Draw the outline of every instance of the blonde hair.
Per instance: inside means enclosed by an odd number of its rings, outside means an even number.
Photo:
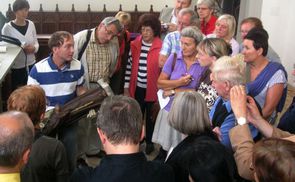
[[[228,14],[224,14],[222,15],[217,19],[216,24],[220,21],[222,20],[226,20],[225,21],[228,26],[228,36],[231,38],[233,38],[235,34],[236,26],[236,21],[234,16]]]
[[[124,12],[125,11],[120,11],[115,15],[115,19],[116,18],[121,22],[119,23],[123,24],[123,22],[127,24],[128,26],[131,22],[131,17],[130,13]]]
[[[203,40],[198,44],[198,45],[197,49],[202,51],[210,56],[210,57],[215,56],[216,58],[217,59],[223,56],[227,56],[231,54],[232,50],[231,49],[231,45],[224,40],[225,39],[217,38],[207,38]]]
[[[245,66],[244,57],[242,54],[238,54],[238,55],[232,57],[228,56],[224,56],[220,58],[215,62],[213,67],[212,74],[215,79],[219,81],[227,81],[229,82],[231,86],[237,85],[241,85],[245,84]]]

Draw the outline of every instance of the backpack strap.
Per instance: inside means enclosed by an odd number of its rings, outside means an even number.
[[[173,72],[176,62],[177,58],[177,53],[174,53],[173,56],[172,69]]]
[[[80,60],[87,46],[90,39],[90,38],[92,31],[91,29],[88,29],[87,33],[86,40],[83,45],[80,51],[79,50],[78,58],[76,59]]]

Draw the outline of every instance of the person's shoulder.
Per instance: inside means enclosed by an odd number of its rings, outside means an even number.
[[[9,22],[7,22],[3,25],[2,30],[2,34],[5,34],[7,30],[8,32],[12,27],[11,22],[10,20]]]
[[[85,182],[89,182],[93,173],[93,171],[94,171],[92,167],[84,166],[76,169],[75,170],[72,174],[70,178],[70,182],[81,182],[81,181]]]
[[[92,29],[85,29],[80,31],[75,34],[74,35],[75,42],[77,39],[85,39],[86,41],[86,36],[89,30],[93,32],[95,29],[94,28]]]
[[[52,137],[46,136],[42,135],[44,136],[42,136],[35,142],[39,142],[43,144],[47,147],[51,148],[52,147],[58,147],[62,145],[63,146],[62,142]]]
[[[146,170],[146,175],[151,178],[152,181],[174,181],[174,173],[172,167],[166,164],[160,162],[154,161],[147,161],[146,163],[145,172]]]
[[[162,46],[163,41],[158,37],[156,37],[155,39],[154,37],[153,46],[154,47],[159,48],[163,47]]]
[[[118,36],[117,38],[116,36],[112,38],[109,43],[110,46],[114,47],[114,46],[118,48],[119,47],[119,43]]]
[[[28,19],[25,20],[28,21],[29,25],[34,25],[34,22]]]
[[[42,60],[37,62],[34,66],[34,67],[38,68],[46,66],[48,66],[48,57],[43,59]]]
[[[211,34],[206,35],[206,38],[216,38],[216,34],[213,33]]]
[[[168,40],[180,38],[180,32],[178,31],[172,31],[174,32],[170,32],[165,36],[164,41],[168,41]]]
[[[35,151],[40,151],[38,152],[37,153],[41,153],[41,151],[43,151],[42,154],[46,149],[46,153],[51,155],[53,156],[58,155],[62,153],[65,153],[65,149],[64,146],[61,141],[58,140],[54,138],[46,136],[42,136],[36,140],[33,144],[32,150]],[[33,153],[37,154],[35,153],[37,152],[31,152]],[[64,160],[63,158],[62,160]]]
[[[161,10],[161,14],[171,14],[173,12],[174,8],[170,7],[165,7]]]

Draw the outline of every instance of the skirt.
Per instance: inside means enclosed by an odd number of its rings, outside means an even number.
[[[152,139],[152,142],[160,144],[164,150],[168,151],[171,147],[175,147],[176,146],[181,142],[183,138],[183,134],[182,134],[169,125],[168,120],[168,114],[169,112],[164,109],[161,109],[158,114],[156,121]]]

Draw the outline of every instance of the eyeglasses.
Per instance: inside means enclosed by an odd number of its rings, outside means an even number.
[[[112,31],[108,29],[106,25],[104,25],[105,31],[107,35],[113,37],[117,36],[119,35],[112,32]]]
[[[141,29],[141,33],[146,33],[150,34],[154,32],[153,31],[151,28],[143,27]]]
[[[210,9],[208,8],[204,8],[198,7],[197,10],[200,11],[200,10],[204,11]]]

